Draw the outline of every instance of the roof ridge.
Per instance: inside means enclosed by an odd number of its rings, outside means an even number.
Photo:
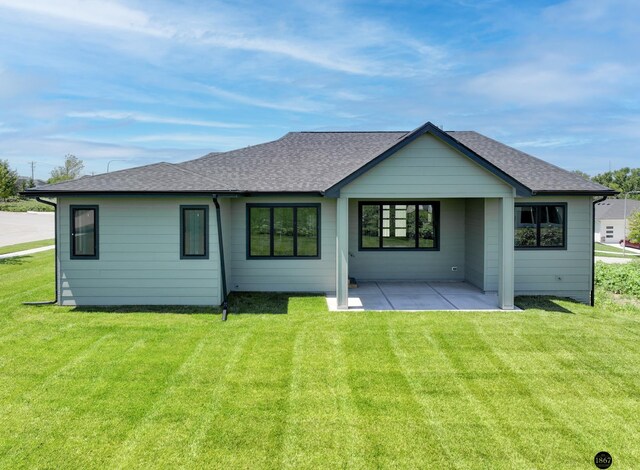
[[[179,164],[170,164],[173,168],[177,169],[189,174],[197,176],[206,180],[214,184],[218,184],[216,182],[208,177],[195,172],[187,169],[180,166],[182,163],[186,163],[188,162],[183,162]]]
[[[48,186],[52,186],[71,182],[76,181],[80,179],[91,179],[104,176],[127,171],[143,168],[161,165],[167,165],[167,162],[158,162],[152,163],[146,165],[136,166],[130,168],[126,168],[110,172],[100,173],[92,175],[84,175],[74,179],[70,180],[61,181],[54,183],[49,183],[39,186],[39,188],[44,188]]]
[[[307,133],[311,134],[316,133],[320,134],[321,133],[328,133],[337,134],[342,133],[346,134],[351,133],[367,133],[371,134],[392,133],[410,133],[411,131],[402,130],[392,131],[374,131],[369,131],[298,131],[288,133],[290,134],[303,134]]]
[[[581,177],[566,169],[542,159],[523,151],[516,148],[512,146],[487,136],[479,132],[475,131],[463,131],[465,132],[474,133],[480,136],[497,144],[511,149],[519,154],[523,155],[527,157],[535,160],[544,164],[548,166],[564,172],[576,178],[581,178]],[[603,188],[607,187],[599,183],[593,181],[585,180],[590,183],[597,185]],[[453,132],[464,132],[462,131],[450,131]],[[466,146],[462,141],[461,144]]]

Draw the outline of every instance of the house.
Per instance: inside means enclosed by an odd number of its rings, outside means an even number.
[[[628,237],[629,229],[629,222],[631,215],[640,210],[640,201],[631,199],[627,199],[626,204],[626,210],[624,199],[608,199],[595,205],[595,241],[603,243],[617,244]],[[625,210],[627,220],[626,229],[626,236],[625,233]]]
[[[26,194],[57,198],[57,303],[64,305],[167,304],[219,305],[230,291],[336,292],[338,308],[347,308],[350,276],[360,280],[463,280],[486,292],[498,292],[499,307],[512,310],[515,294],[544,294],[566,296],[588,303],[593,289],[593,199],[617,193],[473,131],[444,132],[429,122],[411,132],[292,132],[273,142],[211,155],[178,164],[159,163],[31,189]]]

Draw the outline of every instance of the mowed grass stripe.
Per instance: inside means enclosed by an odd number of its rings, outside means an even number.
[[[552,355],[547,352],[555,346],[547,345],[546,363],[541,365],[539,369],[533,369],[535,373],[522,373],[523,364],[517,364],[513,357],[507,353],[512,347],[498,347],[495,340],[496,336],[495,331],[490,337],[484,338],[481,334],[477,334],[475,344],[503,379],[507,380],[514,396],[519,402],[518,406],[523,408],[528,422],[526,432],[539,435],[544,433],[553,437],[550,448],[532,447],[538,453],[536,460],[545,460],[552,455],[554,460],[564,465],[577,461],[588,461],[591,438],[588,428],[577,425],[570,410],[566,408],[565,396],[569,398],[570,388],[561,373],[549,371],[549,364],[553,364]],[[543,324],[536,322],[537,330],[536,337],[544,341],[546,337]],[[524,364],[525,368],[531,370],[530,364]]]
[[[371,465],[382,468],[396,467],[409,468],[428,462],[434,465],[446,464],[456,467],[460,466],[460,460],[455,458],[456,452],[452,449],[458,445],[454,440],[450,440],[445,430],[437,420],[429,397],[420,395],[415,388],[411,377],[405,374],[388,337],[386,316],[393,313],[382,313],[374,315],[358,315],[360,320],[367,318],[371,321],[361,330],[355,324],[344,344],[352,365],[349,371],[349,377],[356,407],[363,423],[364,436],[368,444],[368,459]]]
[[[297,335],[294,344],[294,354],[291,387],[289,394],[289,415],[281,464],[283,468],[305,468],[338,467],[363,468],[366,460],[366,443],[363,437],[358,417],[353,404],[347,376],[347,366],[342,344],[343,340],[339,327],[332,325],[326,330],[314,328],[312,324],[304,324]]]
[[[611,449],[623,457],[627,463],[640,461],[640,453],[633,439],[637,438],[638,429],[635,422],[628,421],[628,416],[640,416],[640,407],[637,378],[640,374],[638,362],[627,363],[616,344],[595,333],[565,330],[559,338],[545,333],[542,324],[537,333],[530,333],[524,336],[531,349],[545,351],[544,362],[537,367],[541,372],[527,382],[533,387],[539,380],[541,392],[547,400],[552,400],[561,412],[561,419],[574,429],[584,429],[586,437],[582,440],[586,447]],[[486,330],[480,323],[475,325],[486,345],[490,344]],[[577,454],[567,459],[574,460]]]
[[[521,468],[527,468],[532,466],[532,461],[527,457],[528,443],[522,442],[520,434],[509,421],[504,419],[491,405],[494,401],[506,398],[494,395],[492,390],[478,390],[468,384],[472,375],[479,376],[486,374],[486,370],[476,371],[469,371],[466,364],[452,360],[448,350],[444,348],[429,330],[425,328],[422,332],[427,343],[430,347],[430,353],[443,362],[443,369],[452,371],[445,375],[445,380],[460,391],[461,398],[467,402],[465,413],[467,421],[461,420],[465,425],[466,431],[472,431],[469,439],[473,441],[473,446],[469,453],[470,457],[475,456],[469,463],[472,468],[478,459],[486,459],[486,455],[493,454],[506,465]],[[419,337],[415,339],[414,344],[420,341]]]
[[[560,299],[518,298],[524,311],[515,313],[411,312],[327,312],[324,297],[293,294],[233,294],[231,312],[264,313],[233,315],[223,324],[219,315],[175,314],[199,309],[169,308],[98,309],[21,305],[23,300],[45,300],[53,296],[53,256],[50,252],[35,254],[18,263],[0,265],[0,415],[0,466],[11,468],[100,468],[117,466],[139,468],[319,468],[477,468],[588,468],[597,450],[609,450],[619,468],[633,468],[640,459],[640,429],[636,426],[640,410],[640,316],[640,308],[630,303],[622,306],[599,294],[596,309]]]

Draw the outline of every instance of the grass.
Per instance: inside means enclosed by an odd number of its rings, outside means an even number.
[[[595,255],[601,257],[623,258],[623,249],[616,246],[609,245],[596,242],[595,245]],[[631,252],[628,248],[626,251],[626,257],[634,258],[638,258],[640,257],[637,253]]]
[[[55,241],[54,239],[49,239],[47,240],[42,240],[11,245],[3,246],[0,247],[0,255],[4,254],[17,252],[25,250],[47,246],[54,245]]]
[[[44,212],[53,212],[53,207],[39,202],[34,199],[16,199],[14,200],[0,202],[0,211],[17,212],[25,212],[29,211]]]
[[[233,294],[229,322],[222,323],[216,309],[131,307],[115,309],[23,306],[20,302],[52,299],[53,253],[47,252],[0,262],[0,468],[98,468],[102,467],[137,468],[379,468],[388,467],[411,468],[593,468],[593,456],[603,449],[612,454],[616,468],[632,468],[640,459],[640,432],[636,422],[640,412],[640,307],[616,303],[601,295],[595,308],[555,298],[519,298],[523,312],[398,312],[328,313],[322,296]]]

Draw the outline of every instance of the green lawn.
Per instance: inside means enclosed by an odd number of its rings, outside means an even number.
[[[38,212],[53,212],[53,207],[39,202],[34,199],[15,199],[8,201],[0,201],[0,211],[17,212],[37,211]]]
[[[609,245],[595,242],[595,255],[597,256],[606,257],[623,258],[624,254],[623,249],[615,245]],[[640,258],[638,254],[629,250],[626,250],[626,256],[633,258]]]
[[[47,246],[54,245],[55,241],[54,239],[50,239],[46,240],[42,240],[11,245],[5,246],[0,246],[0,255],[10,253],[36,248]]]
[[[231,300],[233,314],[225,324],[218,314],[195,314],[200,310],[132,308],[109,314],[107,310],[22,306],[20,302],[52,298],[53,252],[48,252],[0,262],[0,468],[130,468],[376,468],[593,468],[593,456],[602,449],[612,453],[615,468],[631,468],[640,462],[640,307],[615,305],[604,296],[596,309],[566,301],[530,298],[518,299],[524,312],[327,313],[323,297],[236,295]]]

